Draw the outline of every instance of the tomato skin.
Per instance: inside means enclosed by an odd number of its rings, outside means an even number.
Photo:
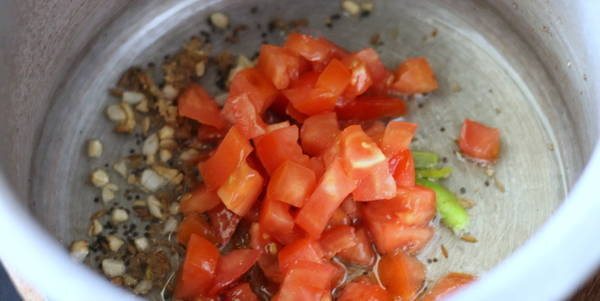
[[[207,212],[209,217],[212,230],[216,237],[217,241],[220,246],[225,246],[229,241],[233,235],[241,219],[238,215],[229,210],[223,205],[220,205],[215,208],[210,210]]]
[[[301,238],[287,245],[280,250],[278,256],[279,262],[279,266],[284,273],[285,274],[294,265],[298,263],[310,262],[317,263],[322,263],[323,261],[324,253],[318,242],[309,238]]]
[[[496,128],[492,128],[477,122],[465,118],[459,139],[459,147],[462,153],[467,156],[475,159],[479,159],[491,162],[495,161],[499,157],[500,149],[500,131]]]
[[[231,174],[226,182],[218,189],[217,194],[227,208],[239,216],[245,216],[257,199],[263,188],[264,179],[259,172],[251,168],[246,161],[242,161],[236,170]]]
[[[303,151],[314,156],[318,156],[333,144],[340,133],[336,113],[332,112],[327,112],[308,117],[303,123],[300,134]]]
[[[215,296],[224,288],[238,279],[254,265],[260,256],[260,251],[247,249],[238,249],[232,251],[228,254],[221,257],[216,268],[216,275],[214,280],[214,284],[210,290],[209,295],[211,296]]]
[[[476,280],[475,276],[469,274],[459,273],[449,273],[436,282],[437,283],[420,298],[420,301],[440,301],[448,297],[469,284]]]
[[[337,256],[347,263],[368,267],[373,265],[375,261],[375,254],[371,246],[371,242],[365,229],[361,228],[355,230],[355,238],[356,244],[349,248],[340,251]]]
[[[220,129],[226,126],[226,121],[221,116],[219,107],[212,97],[198,84],[192,83],[185,90],[178,98],[178,109],[179,115],[193,119],[202,124],[208,125]]]
[[[265,199],[263,202],[260,212],[260,216],[259,220],[261,229],[265,229],[262,231],[269,234],[281,243],[288,242],[290,236],[292,236],[294,228],[294,220],[289,211],[290,206],[288,204],[272,199]]]
[[[247,68],[236,73],[231,82],[229,89],[229,94],[233,96],[247,93],[257,112],[259,114],[263,113],[273,102],[279,93],[275,88],[270,80],[264,76],[264,75],[258,68],[254,67],[255,68]]]
[[[256,152],[262,164],[270,175],[283,163],[288,160],[301,164],[306,164],[308,158],[302,153],[302,149],[298,143],[299,132],[297,126],[294,125],[289,127],[278,129],[263,136],[256,143]]]
[[[177,230],[177,234],[176,238],[177,242],[183,245],[187,245],[190,238],[192,234],[200,236],[214,243],[216,239],[212,230],[208,223],[197,214],[190,214],[185,217],[180,224]]]
[[[427,93],[435,90],[438,88],[438,84],[434,74],[426,58],[422,58],[411,58],[406,60],[399,65],[395,72],[395,79],[391,87],[393,89],[398,92],[410,94],[423,93]]]
[[[253,149],[246,137],[234,126],[228,132],[224,139],[222,140],[214,154],[207,160],[198,164],[199,169],[205,184],[209,190],[215,190],[220,187],[237,168],[240,163],[246,159]]]
[[[414,257],[402,252],[395,252],[397,253],[384,255],[381,259],[378,266],[379,278],[390,294],[394,297],[400,297],[404,300],[413,300],[413,299],[423,286],[425,278],[425,266]]]
[[[407,111],[405,102],[399,99],[391,97],[373,96],[360,96],[355,99],[335,108],[340,119],[347,120],[371,120],[389,117],[396,117],[403,116]]]
[[[291,81],[298,78],[300,71],[300,57],[288,49],[281,47],[270,45],[262,45],[260,51],[258,62],[258,67],[265,76],[270,79],[275,87],[280,90],[287,88],[290,82]]]
[[[357,300],[366,301],[393,301],[393,299],[386,290],[375,284],[368,284],[352,282],[347,285],[342,292],[342,294],[338,300],[341,301],[359,301]]]
[[[319,241],[320,245],[324,252],[324,256],[327,258],[331,258],[340,252],[351,247],[355,246],[357,242],[356,237],[355,229],[351,226],[340,225],[325,231],[322,235]]]
[[[356,182],[345,173],[340,159],[337,159],[332,162],[323,175],[313,193],[305,204],[300,210],[295,220],[297,225],[307,232],[312,237],[319,237],[334,212],[348,195],[353,191],[356,186]]]
[[[389,160],[389,167],[393,174],[395,182],[398,187],[411,187],[415,186],[416,176],[415,164],[413,159],[412,152],[406,148],[405,150],[401,151],[394,156]]]
[[[252,102],[248,93],[242,93],[235,95],[230,95],[225,103],[222,113],[229,122],[236,125],[243,135],[249,139],[262,135],[266,132],[266,125],[259,115],[259,113]]]
[[[224,292],[223,297],[225,301],[260,301],[256,295],[252,290],[250,286],[246,281]]]
[[[299,55],[303,57],[307,60],[313,62],[321,62],[326,60],[330,57],[332,50],[330,46],[326,43],[321,40],[311,37],[307,35],[296,33],[290,33],[284,45],[285,48],[289,49]]]
[[[185,215],[192,213],[202,213],[214,208],[219,205],[221,201],[215,191],[208,190],[205,185],[201,184],[189,193],[185,194],[181,199],[180,204],[180,211]]]
[[[267,190],[267,198],[280,201],[296,207],[302,207],[306,199],[312,192],[316,184],[316,177],[314,171],[309,168],[291,161],[284,161],[273,173],[269,182]]]
[[[180,270],[174,293],[175,298],[182,299],[190,299],[202,296],[206,294],[212,285],[215,276],[216,268],[219,258],[219,251],[211,242],[200,236],[192,234],[189,240],[186,252],[186,256]]]
[[[398,121],[391,121],[386,126],[382,141],[382,151],[387,155],[385,156],[391,157],[408,148],[417,129],[417,124],[413,123]]]

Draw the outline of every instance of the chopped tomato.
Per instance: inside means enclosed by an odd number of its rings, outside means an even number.
[[[395,155],[401,151],[408,149],[413,137],[417,127],[417,124],[413,123],[398,121],[392,121],[387,124],[382,141],[382,150],[386,155],[390,157]]]
[[[303,151],[311,155],[318,156],[332,145],[335,141],[340,132],[336,114],[332,111],[327,113],[323,113],[311,116],[304,121],[300,133]]]
[[[305,164],[309,158],[302,153],[302,149],[298,143],[299,132],[297,126],[294,125],[289,127],[278,129],[272,132],[265,134],[256,144],[256,152],[262,164],[270,175],[283,163],[288,160],[301,164]]]
[[[205,295],[211,287],[215,276],[216,268],[219,258],[219,250],[209,241],[198,235],[192,234],[187,245],[186,256],[179,273],[175,288],[174,295],[176,299],[192,299]]]
[[[198,139],[203,142],[207,142],[218,141],[222,139],[226,133],[227,132],[222,130],[224,129],[218,129],[212,126],[205,125],[201,125],[198,129],[197,136]]]
[[[341,301],[359,301],[357,300],[366,301],[393,301],[393,299],[387,291],[378,285],[374,284],[368,284],[352,282],[347,285],[342,292],[342,293],[338,300]]]
[[[376,144],[366,134],[359,125],[352,125],[343,130],[340,136],[340,143],[342,162],[343,166],[350,176],[356,180],[361,180],[373,172],[375,167],[386,162],[386,157]]]
[[[271,239],[270,235],[262,231],[261,227],[259,223],[253,223],[250,227],[250,246],[254,249],[262,252],[258,260],[258,264],[264,275],[270,280],[276,283],[281,283],[283,279],[283,276],[279,267],[277,255],[273,253],[273,248],[267,248],[267,245],[270,244],[279,250],[279,245]]]
[[[311,71],[301,74],[299,78],[291,83],[289,88],[293,89],[312,88],[314,87],[318,79],[319,79],[320,73],[314,71]]]
[[[200,215],[196,214],[191,214],[186,216],[180,224],[178,228],[176,238],[177,242],[183,245],[187,245],[190,238],[193,234],[201,236],[212,242],[217,242],[213,232],[211,228],[208,224]]]
[[[215,208],[209,211],[208,210],[208,214],[212,230],[215,235],[220,246],[225,246],[229,241],[233,235],[241,219],[240,217],[222,205],[220,205]]]
[[[255,68],[247,68],[236,73],[232,79],[229,89],[229,95],[237,95],[247,93],[251,101],[254,105],[256,112],[259,114],[263,113],[273,102],[277,96],[278,92],[273,85],[270,79],[266,78],[258,68],[254,67]]]
[[[300,124],[304,122],[308,116],[301,112],[296,109],[292,104],[293,103],[288,102],[286,107],[285,110],[285,114],[287,115]]]
[[[294,88],[281,91],[285,97],[286,97],[296,110],[303,114],[309,115],[313,115],[324,112],[332,111],[335,107],[338,96],[332,93],[329,89],[312,87],[304,87],[300,88]]]
[[[379,82],[384,81],[390,72],[385,67],[381,61],[376,51],[372,48],[366,48],[353,54],[352,56],[361,61],[365,64],[374,82],[378,83]]]
[[[294,220],[289,211],[289,205],[274,199],[267,199],[263,201],[260,214],[260,227],[264,232],[269,234],[280,242],[282,243],[289,242],[289,239],[292,235],[294,227]]]
[[[396,183],[390,172],[388,160],[387,159],[380,163],[379,163],[370,169],[370,173],[361,180],[352,194],[354,201],[372,201],[393,198],[396,194]]]
[[[323,160],[319,157],[311,157],[306,165],[314,172],[316,180],[317,179],[319,179],[325,171],[325,166]]]
[[[433,228],[426,226],[408,226],[393,222],[385,221],[368,221],[366,224],[373,237],[377,249],[380,253],[385,254],[392,252],[398,249],[403,250],[411,254],[415,254],[419,251],[424,248],[426,244],[430,241],[433,236],[434,232]]]
[[[338,58],[336,59],[342,60],[346,58],[350,54],[347,50],[340,46],[322,37],[317,38],[329,47],[332,54],[332,58]]]
[[[434,74],[426,58],[411,58],[401,63],[395,71],[395,79],[391,87],[393,89],[399,92],[408,94],[427,93],[435,90],[438,88],[438,84]]]
[[[316,183],[316,179],[314,171],[302,165],[290,161],[286,161],[273,172],[267,190],[267,198],[270,199],[280,201],[296,207],[303,207],[305,200],[314,190]]]
[[[254,265],[260,255],[260,251],[248,249],[238,249],[232,251],[228,254],[221,257],[216,268],[216,276],[214,280],[214,284],[210,290],[209,295],[215,296],[224,288],[238,279]]]
[[[389,160],[389,165],[390,169],[393,173],[396,184],[399,187],[414,187],[416,178],[415,177],[416,172],[415,169],[415,164],[410,150],[406,149],[401,151],[394,156]]]
[[[350,70],[340,61],[337,59],[332,59],[327,66],[320,75],[316,83],[315,84],[315,88],[320,89],[324,89],[328,90],[331,94],[337,97],[341,95],[344,91],[350,82],[351,76]]]
[[[323,262],[324,253],[318,242],[309,238],[301,238],[287,245],[279,251],[278,257],[281,270],[285,273],[292,266],[297,263],[304,262],[310,262],[319,263]]]
[[[224,292],[224,301],[259,301],[259,299],[256,295],[252,290],[250,286],[246,281]]]
[[[370,266],[374,264],[375,260],[375,254],[371,246],[371,242],[366,231],[362,228],[360,228],[355,231],[355,236],[356,244],[349,248],[340,251],[337,256],[347,263],[363,266]]]
[[[351,120],[369,120],[390,117],[396,117],[403,116],[407,111],[405,102],[397,98],[376,96],[361,96],[341,106],[336,107],[336,111],[340,119]]]
[[[345,211],[339,207],[334,212],[332,216],[329,220],[326,229],[330,229],[343,225],[349,225],[353,224],[351,219]]]
[[[225,206],[230,210],[240,216],[244,216],[250,209],[262,191],[264,180],[260,173],[250,167],[247,162],[242,161],[236,170],[232,173],[224,184],[218,189],[217,193]]]
[[[436,213],[436,209],[435,192],[428,188],[420,186],[411,187],[398,189],[398,193],[395,197],[388,200],[383,200],[369,203],[363,207],[364,218],[368,221],[382,222],[389,221],[408,226],[422,226],[426,225],[432,220]]]
[[[291,81],[298,78],[300,71],[300,57],[288,49],[270,45],[262,45],[260,51],[258,62],[258,67],[266,77],[270,79],[275,87],[280,90],[287,88],[290,82]]]
[[[321,301],[324,297],[328,295],[337,274],[337,269],[332,265],[328,263],[304,262],[300,262],[293,265],[286,274],[282,284],[280,290],[274,300],[285,301]]]
[[[493,128],[465,118],[461,131],[459,141],[459,146],[462,153],[467,156],[475,159],[479,159],[493,162],[498,158],[500,150],[500,133],[499,129]]]
[[[341,225],[325,231],[322,235],[319,242],[324,252],[325,258],[331,258],[341,251],[352,247],[357,244],[355,231],[354,227]]]
[[[181,199],[180,204],[180,211],[185,215],[195,212],[198,213],[202,213],[211,209],[214,208],[222,202],[218,196],[215,191],[208,190],[205,185],[200,185],[189,193],[185,194]]]
[[[384,134],[386,125],[383,122],[379,121],[373,121],[372,124],[365,129],[365,133],[378,145],[381,146],[382,144]]]
[[[350,197],[345,199],[342,203],[340,207],[351,219],[353,223],[357,221],[360,217],[361,214],[359,210],[359,205]]]
[[[449,273],[443,277],[429,290],[428,290],[420,300],[423,301],[440,301],[448,297],[469,284],[476,280],[475,276],[469,274],[459,273]]]
[[[320,62],[328,59],[331,54],[331,47],[327,43],[322,40],[316,39],[307,35],[302,34],[298,33],[290,33],[284,46],[297,54],[303,57],[307,60],[313,62]]]
[[[229,122],[237,126],[237,127],[243,135],[249,139],[262,135],[267,131],[265,129],[266,125],[259,115],[259,113],[252,102],[248,93],[242,93],[235,95],[230,95],[226,101],[222,113]]]
[[[333,213],[356,186],[356,182],[348,176],[344,170],[340,159],[335,159],[327,169],[320,180],[315,190],[303,207],[300,210],[296,218],[296,224],[308,233],[311,237],[319,237]]]
[[[400,297],[404,300],[412,300],[421,289],[424,283],[425,277],[425,267],[418,259],[403,252],[396,252],[398,253],[384,255],[381,259],[378,266],[379,278],[389,293],[394,297]]]
[[[237,168],[240,163],[245,160],[248,155],[252,152],[252,147],[247,138],[243,136],[241,132],[234,126],[229,131],[218,147],[214,154],[207,160],[198,164],[199,170],[206,185],[209,190],[215,190],[221,186]]]
[[[374,83],[365,63],[357,59],[351,57],[345,61],[346,66],[350,69],[351,75],[349,84],[344,92],[344,96],[347,98],[352,99],[366,92],[369,87]]]
[[[194,83],[189,85],[183,93],[178,97],[178,109],[179,115],[193,119],[202,124],[213,126],[220,129],[226,126],[226,121],[221,117],[219,108],[217,104],[214,100],[200,85]]]

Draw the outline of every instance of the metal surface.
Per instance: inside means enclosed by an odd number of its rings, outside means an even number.
[[[352,50],[365,47],[374,33],[380,33],[384,43],[378,50],[389,68],[407,57],[428,56],[439,80],[441,88],[425,100],[421,109],[413,101],[409,118],[420,124],[416,148],[431,150],[444,154],[456,171],[448,185],[455,190],[466,187],[465,197],[476,201],[471,232],[480,242],[467,245],[443,229],[423,255],[424,259],[438,257],[438,262],[429,265],[429,276],[434,279],[447,270],[483,274],[522,245],[558,207],[587,164],[597,141],[598,103],[599,93],[594,81],[598,53],[590,42],[591,33],[599,27],[583,14],[592,11],[583,1],[512,2],[506,1],[376,1],[375,10],[368,19],[342,18],[331,30],[323,25],[325,17],[340,11],[338,1],[141,1],[129,3],[126,11],[122,9],[124,2],[58,1],[45,3],[23,2],[8,8],[21,18],[3,27],[2,32],[14,46],[2,51],[12,75],[3,74],[0,97],[9,104],[2,112],[0,133],[6,142],[1,145],[4,173],[39,222],[62,244],[85,236],[89,215],[101,207],[91,201],[98,192],[86,183],[89,171],[125,154],[134,141],[114,135],[102,109],[113,101],[106,92],[128,66],[160,61],[162,56],[177,49],[183,41],[207,27],[205,19],[210,12],[221,9],[229,13],[234,24],[265,24],[274,17],[289,18],[307,17],[310,21],[309,32],[322,35]],[[8,262],[25,270],[24,275],[57,299],[66,300],[86,288],[113,294],[101,281],[66,262],[46,237],[42,240],[27,218],[19,214],[9,193],[0,204],[0,227],[4,213],[15,224],[24,225],[21,233],[26,235],[10,249],[0,251]],[[578,270],[551,289],[535,289],[535,285],[548,283],[541,263],[558,262],[560,243],[538,237],[471,290],[471,297],[488,300],[499,299],[510,290],[523,293],[525,282],[512,279],[528,279],[530,299],[559,299],[597,262],[598,254],[577,254]],[[456,159],[454,141],[463,118],[479,120],[502,129],[502,158],[496,168],[496,177],[506,188],[505,192],[484,184],[486,179],[484,170]],[[584,178],[553,223],[547,224],[541,235],[572,236],[581,246],[592,243],[581,230],[598,228],[598,222],[591,213],[600,206],[586,190],[588,183]],[[68,281],[51,277],[52,273],[35,276],[18,253],[25,246],[50,246],[50,258],[57,258],[57,264],[90,281],[68,293],[52,289],[43,283]],[[102,161],[89,161],[83,154],[84,141],[93,137],[102,139],[107,146]],[[241,43],[231,47],[234,53],[253,54],[261,43],[260,31],[253,30],[243,35]],[[443,260],[438,247],[443,242],[451,256]],[[551,258],[531,257],[542,250],[554,254]],[[269,35],[269,43],[281,43],[283,36]],[[588,178],[600,168],[597,164],[587,168]],[[259,14],[249,14],[252,5],[259,6]],[[518,269],[525,261],[536,269]],[[9,235],[7,229],[0,228],[0,235]]]

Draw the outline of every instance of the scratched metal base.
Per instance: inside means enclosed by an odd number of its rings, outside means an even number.
[[[106,90],[113,86],[122,71],[131,65],[159,62],[164,55],[172,52],[191,36],[209,28],[205,20],[211,11],[227,11],[233,24],[247,24],[251,30],[241,34],[241,42],[235,45],[215,45],[216,49],[226,48],[252,57],[263,40],[280,44],[284,37],[274,31],[264,39],[260,37],[272,18],[294,19],[305,17],[311,22],[305,32],[324,36],[351,50],[367,47],[371,36],[379,32],[384,43],[376,48],[390,69],[407,57],[423,56],[428,58],[438,78],[440,89],[421,100],[411,102],[408,119],[420,123],[415,149],[434,151],[446,157],[454,172],[447,184],[453,191],[466,190],[459,196],[476,201],[476,206],[470,210],[472,224],[468,232],[479,240],[473,244],[462,241],[443,228],[422,255],[424,260],[437,258],[429,265],[429,277],[433,279],[448,271],[460,271],[478,274],[485,272],[520,246],[558,206],[582,165],[578,144],[556,142],[570,140],[575,135],[568,115],[564,113],[564,103],[538,59],[507,23],[482,1],[377,1],[373,13],[367,18],[343,17],[330,28],[325,26],[326,17],[340,12],[338,1],[138,1],[113,22],[96,40],[62,87],[47,118],[34,165],[31,190],[35,214],[59,240],[66,244],[75,239],[85,238],[90,214],[103,206],[91,201],[99,192],[86,183],[89,171],[125,155],[134,144],[133,140],[114,134],[102,111],[111,100]],[[464,117],[481,121],[502,130],[502,158],[495,167],[496,177],[506,189],[502,192],[487,178],[483,169],[457,159],[455,141]],[[89,138],[100,138],[105,144],[105,152],[101,160],[90,160],[85,156],[84,143]],[[449,258],[442,258],[440,244],[448,248]],[[256,4],[259,13],[251,14],[249,9]],[[207,81],[210,91],[217,90]],[[117,201],[124,201],[121,193]]]

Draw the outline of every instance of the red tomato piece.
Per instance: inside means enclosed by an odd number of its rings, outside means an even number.
[[[354,223],[359,219],[361,218],[361,212],[360,212],[358,203],[354,202],[354,200],[350,197],[344,200],[341,205],[340,208],[349,216],[353,223]]]
[[[290,161],[286,161],[276,169],[273,173],[267,189],[267,198],[280,201],[296,207],[302,207],[306,199],[314,190],[316,183],[316,179],[314,171],[302,165]]]
[[[337,275],[337,269],[332,265],[328,263],[304,262],[299,262],[291,267],[287,273],[281,286],[280,290],[274,300],[284,301],[321,301],[323,297],[327,296],[332,285]]]
[[[395,71],[395,79],[391,87],[393,89],[399,92],[408,94],[427,93],[435,90],[438,88],[438,84],[434,74],[426,58],[410,58],[401,63]]]
[[[247,92],[235,95],[230,94],[230,95],[226,101],[222,113],[229,122],[237,126],[237,127],[243,135],[249,139],[262,135],[267,131],[265,129],[266,125],[259,115],[259,113],[252,102]]]
[[[347,50],[336,44],[320,36],[319,40],[330,48],[330,51],[332,55],[332,58],[336,58],[340,60],[342,60],[351,54],[347,51]]]
[[[281,122],[267,125],[266,130],[267,133],[269,133],[279,129],[288,127],[291,125],[289,121],[286,120],[286,121]]]
[[[353,54],[352,57],[362,61],[366,66],[372,78],[373,82],[377,83],[385,80],[390,72],[385,67],[381,61],[377,52],[372,48],[365,48]]]
[[[275,87],[280,90],[287,88],[290,82],[298,78],[300,71],[300,57],[288,49],[281,47],[270,45],[262,45],[260,51],[258,62],[258,67],[266,77],[270,79]]]
[[[359,60],[355,59],[350,59],[349,61],[345,62],[351,73],[350,81],[349,84],[344,92],[344,96],[347,98],[352,99],[366,92],[373,83],[373,81],[365,63]]]
[[[202,125],[198,128],[197,137],[200,141],[205,142],[219,141],[225,136],[226,132],[222,129],[218,129],[212,126]]]
[[[371,246],[371,242],[365,229],[360,228],[355,231],[355,238],[356,244],[349,248],[343,250],[338,253],[337,256],[347,263],[363,266],[370,266],[374,264],[375,260],[375,254]]]
[[[231,174],[226,182],[218,189],[217,194],[227,208],[238,215],[243,217],[248,212],[262,191],[264,180],[260,173],[249,166],[247,162],[242,161],[236,170]]]
[[[197,214],[190,214],[185,217],[178,227],[177,234],[176,238],[177,242],[183,245],[187,245],[190,238],[193,234],[201,236],[207,239],[212,242],[216,242],[216,239],[212,230],[206,221],[202,217]]]
[[[232,79],[229,89],[229,94],[232,95],[241,95],[239,94],[247,93],[257,112],[259,114],[263,113],[273,102],[277,96],[278,92],[273,85],[270,79],[266,78],[258,68],[254,67],[255,68],[247,68],[236,73]]]
[[[366,221],[385,222],[392,222],[408,226],[422,226],[426,225],[432,220],[436,213],[436,209],[435,192],[428,188],[419,186],[398,189],[397,195],[393,198],[386,200],[382,200],[366,204],[363,208],[364,217]]]
[[[336,111],[340,119],[349,120],[370,120],[388,117],[396,117],[403,116],[407,110],[405,102],[399,99],[391,97],[371,96],[361,96],[341,106],[336,107]]]
[[[259,223],[253,223],[250,228],[250,245],[253,249],[261,251],[261,255],[258,260],[258,264],[265,276],[270,280],[276,283],[281,283],[283,279],[283,276],[279,267],[277,255],[272,252],[272,248],[267,248],[267,245],[270,244],[279,250],[279,245],[271,239],[270,235],[262,231],[262,229]]]
[[[294,125],[289,127],[278,129],[270,133],[265,134],[256,144],[256,152],[262,164],[269,174],[271,174],[283,163],[288,160],[304,165],[308,160],[307,156],[302,153],[302,149],[298,143],[299,132],[297,126]]]
[[[247,138],[243,136],[241,132],[234,126],[229,131],[218,147],[214,154],[207,160],[198,164],[199,169],[206,186],[210,190],[215,190],[221,186],[237,168],[240,163],[245,160],[252,151],[253,150]]]
[[[355,231],[354,227],[341,225],[325,231],[322,235],[319,242],[324,252],[324,256],[327,258],[331,258],[341,251],[353,247],[357,243]]]
[[[285,114],[292,118],[294,120],[298,123],[300,123],[300,124],[304,122],[308,116],[301,112],[296,109],[289,101],[285,109]]]
[[[215,208],[207,212],[210,220],[212,231],[215,235],[220,246],[225,246],[229,241],[233,235],[241,219],[238,215],[229,210],[223,205],[220,205]]]
[[[421,289],[424,283],[425,277],[425,267],[419,260],[414,257],[402,252],[398,252],[393,254],[384,255],[381,259],[378,266],[379,278],[390,294],[394,297],[400,297],[404,300],[412,300]]]
[[[342,163],[349,175],[356,180],[360,180],[373,173],[378,165],[386,162],[386,158],[381,150],[361,128],[359,125],[352,125],[344,129],[340,136],[340,143]]]
[[[320,157],[311,157],[306,165],[314,172],[316,180],[317,179],[319,179],[325,171],[325,168],[324,163]]]
[[[365,129],[365,133],[375,142],[381,147],[385,131],[386,125],[383,121],[374,120],[371,125]]]
[[[328,89],[322,88],[300,87],[302,88],[294,88],[281,91],[285,97],[286,97],[296,110],[303,114],[309,115],[313,115],[324,112],[332,111],[335,107],[338,96]]]
[[[368,284],[352,282],[347,285],[342,292],[342,293],[338,300],[341,301],[359,301],[357,300],[366,301],[393,301],[393,299],[387,291],[378,285],[374,284]]]
[[[320,75],[316,83],[315,84],[315,88],[319,89],[320,88],[328,90],[331,94],[337,97],[341,95],[344,91],[350,82],[352,73],[350,71],[340,60],[336,59],[332,59],[327,66]]]
[[[368,221],[366,224],[374,239],[374,241],[378,251],[383,254],[389,253],[399,249],[403,250],[411,254],[417,254],[430,241],[433,236],[434,232],[433,228],[428,226],[408,226],[393,222],[386,222]]]
[[[382,151],[389,157],[393,156],[402,151],[408,149],[417,128],[417,124],[413,123],[398,121],[392,121],[387,124],[382,141]]]
[[[326,43],[322,40],[316,39],[307,35],[302,34],[298,33],[292,33],[288,35],[287,40],[283,46],[288,49],[303,57],[307,60],[313,62],[318,62],[323,61],[328,59],[331,53],[331,47]]]
[[[370,169],[370,173],[359,182],[352,194],[354,201],[372,201],[392,198],[396,195],[397,185],[390,172],[388,160],[383,161]]]
[[[459,139],[459,147],[462,153],[467,156],[475,159],[479,159],[492,162],[496,160],[499,156],[500,150],[500,129],[489,127],[480,123],[465,118]]]
[[[219,258],[219,250],[209,241],[198,235],[192,234],[189,240],[186,251],[186,256],[180,270],[174,293],[175,298],[180,299],[191,299],[205,295],[212,285],[215,276],[216,268]]]
[[[214,208],[222,202],[219,197],[215,191],[208,190],[205,185],[201,184],[189,193],[185,194],[181,199],[180,204],[180,211],[185,215],[192,213],[202,213],[209,210]]]
[[[309,88],[313,88],[315,85],[321,73],[313,71],[310,71],[305,73],[301,74],[299,78],[291,83],[289,88],[294,89]]]
[[[411,187],[415,186],[416,175],[415,166],[411,150],[406,149],[401,151],[391,158],[389,162],[390,171],[392,171],[394,178],[398,187]]]
[[[260,301],[256,295],[252,290],[250,286],[246,281],[232,288],[223,293],[224,301]]]
[[[336,159],[327,169],[320,180],[315,190],[303,207],[300,210],[296,218],[296,224],[308,233],[311,237],[319,237],[334,212],[348,195],[353,191],[356,186],[356,182],[345,173],[340,159]]]
[[[214,284],[210,290],[209,295],[215,296],[224,288],[238,279],[254,265],[260,256],[260,251],[248,249],[238,249],[232,251],[228,254],[221,257],[216,268],[216,276],[214,280]]]
[[[213,126],[220,129],[226,126],[226,121],[221,117],[219,108],[217,104],[214,100],[200,85],[193,83],[188,86],[178,99],[178,109],[179,115],[193,119],[202,124]]]
[[[307,153],[314,156],[318,156],[332,145],[335,141],[340,132],[336,114],[332,111],[327,113],[323,113],[311,116],[305,120],[302,126],[300,134],[303,150]]]
[[[278,252],[279,265],[282,271],[285,273],[295,264],[302,262],[310,262],[319,263],[323,262],[324,253],[318,242],[309,238],[301,238],[287,245]]]
[[[339,207],[334,212],[327,225],[326,229],[330,229],[334,228],[338,226],[346,225],[350,225],[352,224],[352,220],[344,210]]]
[[[476,280],[475,276],[469,274],[459,273],[449,273],[443,277],[427,292],[421,297],[420,301],[440,301],[445,299],[459,290]]]
[[[264,232],[269,234],[281,243],[289,242],[289,239],[292,235],[294,228],[294,220],[289,211],[289,205],[274,199],[267,199],[263,201],[261,209],[259,221],[260,223],[260,227]]]

